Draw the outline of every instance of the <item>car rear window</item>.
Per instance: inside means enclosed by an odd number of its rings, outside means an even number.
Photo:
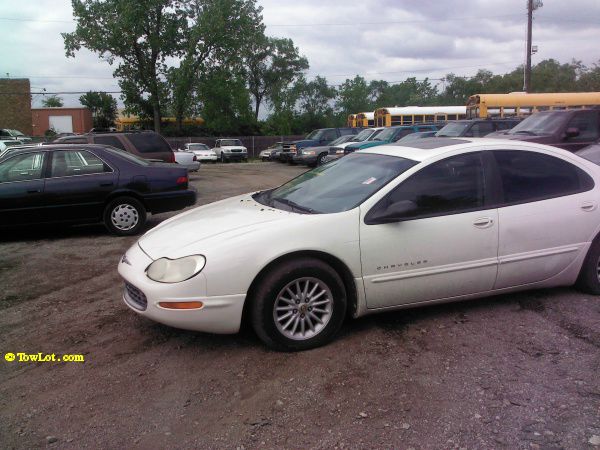
[[[123,150],[127,150],[126,149],[122,142],[115,136],[95,136],[93,141],[97,144],[109,145]]]
[[[172,151],[169,145],[163,137],[155,133],[141,133],[137,134],[128,134],[127,137],[140,153],[159,153],[170,152]]]
[[[148,166],[151,164],[149,160],[144,159],[132,154],[125,151],[114,148],[104,148],[105,151],[109,153],[128,160],[136,164],[143,166]]]

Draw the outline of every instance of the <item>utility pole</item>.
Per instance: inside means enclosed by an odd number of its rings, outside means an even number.
[[[527,0],[528,17],[527,21],[527,42],[526,59],[526,63],[524,77],[524,86],[523,88],[524,92],[529,92],[531,85],[531,59],[532,37],[532,30],[533,8],[533,0]]]
[[[532,29],[533,11],[543,6],[542,0],[527,0],[528,19],[527,20],[527,39],[526,62],[524,70],[524,81],[523,92],[530,92],[531,86],[531,67],[532,45]]]

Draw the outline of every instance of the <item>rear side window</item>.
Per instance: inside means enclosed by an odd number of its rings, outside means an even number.
[[[170,152],[172,151],[169,145],[163,137],[156,133],[141,133],[137,134],[130,134],[126,136],[140,153],[157,153]]]
[[[51,170],[51,177],[63,177],[81,175],[88,175],[113,171],[103,161],[93,154],[87,151],[55,151],[52,157]]]
[[[594,187],[594,183],[590,176],[582,170],[572,164],[558,158],[544,154],[524,151],[493,151],[497,163],[503,188],[504,200],[504,205],[529,202],[569,195],[589,190]]]
[[[93,141],[97,144],[109,145],[119,149],[126,150],[126,149],[122,142],[115,136],[95,136]]]

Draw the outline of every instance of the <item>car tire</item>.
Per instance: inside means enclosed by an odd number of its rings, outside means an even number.
[[[317,167],[323,165],[324,163],[325,158],[327,157],[327,153],[321,153],[318,157],[316,163],[316,165]]]
[[[594,295],[600,295],[600,235],[592,242],[582,266],[576,283],[576,287],[583,292]]]
[[[132,197],[125,196],[118,197],[110,201],[106,206],[104,211],[103,220],[106,227],[111,233],[121,236],[128,236],[138,234],[144,225],[147,217],[146,209],[140,201]]]
[[[312,258],[300,258],[282,263],[269,272],[260,282],[251,300],[251,323],[259,339],[272,349],[283,351],[296,351],[305,350],[321,346],[331,341],[340,328],[346,315],[347,299],[345,287],[341,278],[332,267],[320,260]]]

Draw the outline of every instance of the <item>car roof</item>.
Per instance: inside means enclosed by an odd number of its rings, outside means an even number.
[[[560,149],[540,144],[514,140],[509,143],[505,140],[489,138],[469,138],[431,137],[408,142],[404,145],[400,142],[368,148],[360,150],[360,153],[367,153],[401,157],[421,162],[436,158],[441,155],[459,150],[467,150],[475,148],[481,148],[482,145],[488,146],[492,146],[496,145],[507,149],[528,148],[534,150],[541,150],[552,151],[556,153],[565,153]]]

